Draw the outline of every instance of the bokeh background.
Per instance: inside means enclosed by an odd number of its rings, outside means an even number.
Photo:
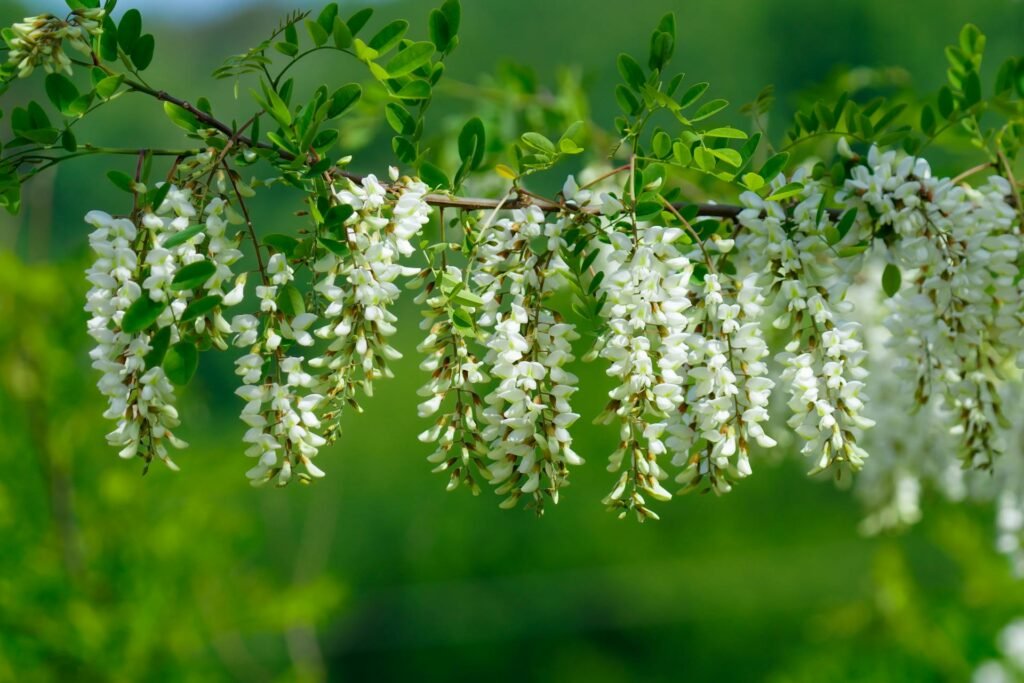
[[[614,435],[581,421],[577,450],[588,459],[559,504],[539,519],[524,511],[501,512],[493,494],[444,493],[445,478],[429,474],[416,413],[416,332],[407,324],[396,343],[406,356],[361,415],[349,418],[344,439],[318,460],[330,475],[316,486],[255,490],[246,485],[230,358],[208,358],[182,399],[185,436],[194,446],[179,457],[180,474],[156,466],[146,477],[107,447],[81,309],[87,231],[80,217],[92,207],[118,211],[119,194],[102,176],[122,162],[88,159],[65,164],[27,187],[21,216],[0,218],[0,681],[433,680],[552,681],[962,681],[995,650],[994,634],[1024,608],[1024,591],[992,548],[992,509],[926,499],[925,522],[903,533],[868,539],[857,533],[862,510],[852,496],[827,480],[808,479],[797,456],[755,461],[755,474],[727,497],[689,496],[660,507],[661,523],[619,521],[599,504],[612,480],[603,466]],[[649,30],[666,10],[677,11],[681,35],[675,65],[739,105],[771,82],[779,95],[771,130],[781,134],[787,114],[820,85],[851,77],[845,69],[894,89],[933,91],[945,77],[942,49],[969,20],[989,35],[988,70],[1022,46],[1024,3],[1010,0],[695,0],[587,0],[463,0],[462,43],[449,62],[452,85],[441,92],[436,121],[478,105],[501,82],[485,78],[508,60],[530,67],[549,96],[589,94],[589,117],[608,128],[614,112],[615,56],[620,50],[645,55]],[[223,58],[259,42],[292,3],[264,4],[246,0],[122,0],[118,11],[139,6],[159,43],[149,81],[188,100],[206,94],[221,111],[237,107],[229,85],[208,76]],[[154,102],[127,99],[102,111],[79,138],[129,146],[181,142]],[[358,171],[381,170],[387,162],[387,137],[377,120],[361,120],[352,137]],[[270,193],[259,201],[260,230],[282,232],[297,226],[294,197]],[[299,82],[343,84],[359,71],[327,57],[307,62]],[[600,369],[581,367],[580,413],[596,415],[605,395]],[[422,37],[430,2],[378,2],[378,18],[406,17]],[[23,3],[0,3],[0,25],[43,10],[61,11],[57,0]],[[938,157],[954,172],[971,157],[953,146]],[[35,92],[20,86],[4,97],[14,102]],[[416,319],[411,302],[403,303],[403,319]],[[358,6],[341,2],[345,17]]]

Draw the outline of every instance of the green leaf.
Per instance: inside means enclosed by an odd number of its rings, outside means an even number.
[[[165,113],[175,125],[191,133],[196,132],[201,126],[198,120],[193,114],[182,108],[170,102],[164,102],[164,109]]]
[[[356,36],[366,24],[374,13],[373,8],[364,8],[353,14],[347,22],[347,24],[352,36]]]
[[[167,306],[166,302],[155,302],[145,294],[138,299],[126,310],[121,323],[122,331],[131,334],[141,332],[153,325]]]
[[[141,36],[142,20],[141,14],[138,10],[133,8],[126,11],[122,17],[117,29],[117,41],[122,50],[126,53],[130,55],[136,43]]]
[[[395,20],[384,27],[368,41],[367,45],[380,54],[384,54],[396,46],[408,30],[409,24],[406,20]]]
[[[343,86],[334,92],[331,99],[331,103],[327,114],[328,118],[334,118],[342,114],[356,104],[362,96],[362,88],[357,84],[354,83]]]
[[[218,295],[209,295],[191,302],[184,310],[181,315],[180,322],[188,322],[197,318],[202,317],[209,313],[222,303],[222,297]]]
[[[435,188],[448,189],[451,185],[450,180],[442,169],[428,162],[424,162],[420,167],[419,171],[420,179],[430,187]]]
[[[890,263],[885,266],[882,275],[882,287],[885,294],[889,297],[895,296],[901,288],[902,278],[900,269],[896,266]]]
[[[553,142],[543,135],[533,131],[522,134],[521,139],[522,143],[526,146],[546,154],[553,155],[557,154],[555,146]]]
[[[743,164],[743,159],[738,151],[730,148],[711,148],[710,151],[714,156],[731,165],[736,168],[738,168]]]
[[[78,89],[71,80],[61,73],[51,73],[46,76],[45,81],[45,89],[48,97],[56,109],[62,113],[67,113],[71,103],[78,98],[79,94]]]
[[[934,133],[936,126],[936,120],[934,111],[931,106],[925,105],[921,111],[920,124],[922,131],[930,136]]]
[[[461,6],[459,0],[447,0],[442,4],[441,11],[445,17],[453,36],[458,34],[461,23]]]
[[[185,266],[176,273],[171,285],[171,289],[178,291],[195,289],[202,286],[216,271],[216,267],[213,262],[206,260],[202,260]]]
[[[335,18],[332,31],[332,37],[336,48],[341,49],[347,49],[353,44],[353,34],[349,27],[344,21],[339,18]]]
[[[803,190],[803,185],[798,182],[792,182],[787,184],[775,191],[767,197],[767,201],[780,201],[800,194]]]
[[[305,22],[306,28],[315,46],[320,47],[324,45],[330,37],[327,31],[319,22],[308,19]]]
[[[145,34],[138,39],[129,54],[132,62],[139,71],[145,70],[152,62],[155,49],[155,39],[153,34]]]
[[[706,137],[747,140],[748,136],[745,132],[732,127],[718,127],[702,133]]]
[[[150,340],[150,345],[151,349],[144,358],[147,370],[148,369],[162,365],[169,346],[171,331],[171,327],[163,327],[156,332]]]
[[[431,96],[431,86],[427,81],[420,79],[416,79],[401,87],[402,88],[393,95],[400,99],[418,100],[427,99]]]
[[[185,243],[202,232],[205,228],[205,224],[197,224],[174,234],[164,242],[162,246],[167,249],[172,249]]]
[[[765,180],[757,173],[750,172],[743,175],[742,180],[744,185],[751,190],[756,192],[764,186]]]
[[[432,56],[435,51],[434,43],[424,41],[411,44],[396,54],[387,64],[385,68],[392,78],[398,78],[404,76],[429,63]]]
[[[198,365],[198,351],[195,344],[191,342],[183,341],[172,346],[167,353],[163,363],[164,372],[172,383],[178,386],[184,386],[188,384],[196,372]]]
[[[393,102],[386,105],[385,110],[385,117],[388,123],[394,131],[400,135],[410,135],[416,130],[416,120],[402,105]]]
[[[118,75],[105,78],[98,82],[94,89],[98,97],[105,100],[110,98],[120,87],[124,80],[124,75]]]
[[[103,24],[103,30],[99,39],[99,50],[101,59],[108,62],[112,62],[118,60],[118,28],[109,15],[104,17]]]
[[[457,291],[455,295],[451,299],[452,302],[458,305],[464,306],[479,307],[484,305],[484,300],[474,293],[463,287]]]
[[[429,18],[429,29],[431,40],[442,53],[446,52],[451,45],[454,37],[453,33],[447,19],[442,11],[436,9],[431,11]]]
[[[463,161],[468,163],[468,169],[473,170],[479,168],[484,158],[486,141],[484,125],[479,117],[473,117],[463,127],[458,138],[458,146],[460,157]]]
[[[715,157],[706,147],[700,146],[695,149],[693,153],[694,158],[701,169],[705,171],[709,171],[713,170],[716,164]]]
[[[128,175],[119,171],[109,171],[107,174],[108,179],[118,188],[126,192],[133,193],[134,191],[134,180]]]
[[[844,238],[850,231],[850,229],[857,220],[857,209],[850,209],[839,218],[839,222],[836,226],[836,230],[838,230],[840,239]]]
[[[788,162],[789,156],[788,152],[782,152],[768,159],[758,172],[766,181],[771,182],[785,167]]]
[[[627,54],[623,53],[618,56],[617,63],[619,72],[625,82],[634,90],[638,92],[642,91],[646,80],[643,70],[639,63],[632,57]]]
[[[700,99],[709,87],[709,83],[705,82],[701,82],[689,87],[684,93],[680,100],[680,107],[685,108],[693,104]]]
[[[333,29],[339,13],[338,2],[331,2],[326,5],[318,16],[317,22],[325,33],[330,33]]]
[[[690,120],[694,122],[700,121],[708,118],[716,114],[724,109],[728,106],[728,101],[724,99],[715,99],[706,103],[698,109],[694,116]]]
[[[277,298],[278,305],[282,312],[289,316],[293,316],[300,315],[306,312],[305,302],[302,294],[300,290],[292,284],[288,283],[283,286]]]
[[[352,252],[347,242],[321,237],[318,239],[322,245],[337,256],[346,257]]]
[[[952,92],[948,86],[944,86],[939,90],[938,101],[938,107],[940,115],[946,119],[950,119],[955,112],[955,101]]]
[[[299,245],[299,241],[291,236],[283,234],[271,234],[262,238],[262,243],[289,257],[293,254]]]
[[[977,72],[972,70],[965,77],[963,81],[964,104],[965,108],[969,108],[981,101],[982,97],[980,78]]]

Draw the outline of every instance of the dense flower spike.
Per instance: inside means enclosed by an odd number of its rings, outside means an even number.
[[[11,27],[12,36],[7,39],[9,49],[8,64],[16,69],[18,78],[25,78],[31,75],[34,69],[41,66],[47,73],[63,72],[70,75],[72,62],[63,49],[64,40],[78,51],[86,55],[90,55],[92,39],[101,33],[105,10],[101,8],[75,9],[65,20],[50,14],[29,17]]]
[[[948,179],[933,178],[926,160],[871,149],[864,164],[856,166],[845,187],[849,199],[877,216],[877,231],[889,231],[886,240],[893,263],[913,277],[911,284],[897,295],[893,312],[886,322],[892,333],[892,343],[900,357],[898,368],[915,387],[916,401],[925,405],[936,392],[954,415],[953,431],[961,437],[961,457],[968,466],[989,467],[1001,447],[997,424],[1005,421],[996,378],[1016,360],[1022,349],[1017,258],[1020,251],[1020,228],[1015,208],[1011,204],[1012,188],[1006,180],[995,175],[977,190]]]
[[[400,264],[415,251],[411,243],[429,220],[430,208],[423,200],[429,189],[421,182],[398,178],[397,170],[392,169],[392,186],[388,189],[373,176],[369,176],[360,183],[351,183],[334,194],[339,206],[351,207],[351,215],[344,223],[338,249],[326,251],[313,267],[318,277],[314,289],[326,304],[321,313],[323,324],[315,329],[315,336],[328,342],[327,350],[310,361],[311,367],[326,371],[317,378],[317,390],[324,395],[325,419],[324,435],[330,441],[337,439],[342,411],[348,405],[358,409],[357,394],[360,388],[368,396],[372,396],[373,383],[377,378],[393,376],[388,364],[402,356],[387,340],[395,333],[397,317],[389,309],[397,301],[400,291],[396,282],[400,277],[417,275],[418,269]],[[388,197],[389,192],[397,197],[393,200]]]
[[[500,495],[507,495],[501,506],[513,507],[524,494],[532,496],[532,505],[541,513],[546,496],[557,504],[560,489],[568,485],[569,467],[584,462],[572,449],[569,428],[579,417],[572,409],[568,400],[576,390],[577,378],[564,367],[574,360],[571,344],[578,336],[573,325],[561,319],[545,302],[562,283],[568,268],[559,253],[559,234],[565,226],[566,217],[558,217],[551,223],[545,223],[545,215],[533,206],[527,210],[519,210],[487,227],[478,253],[479,265],[472,281],[480,287],[481,325],[487,329],[484,363],[498,384],[484,399],[482,439],[488,443],[489,477]]]
[[[859,470],[867,454],[858,444],[858,433],[874,423],[864,415],[863,380],[867,374],[858,324],[838,318],[852,308],[844,299],[856,258],[842,258],[837,250],[861,237],[856,229],[841,236],[827,213],[822,211],[825,189],[799,172],[792,180],[804,184],[799,195],[789,202],[767,201],[751,191],[740,197],[747,208],[737,218],[744,230],[736,245],[750,260],[753,271],[763,273],[767,308],[772,313],[774,327],[792,336],[777,359],[784,367],[781,377],[790,394],[789,406],[793,413],[788,423],[805,442],[801,452],[814,459],[813,473],[840,464]],[[775,187],[784,187],[786,178],[775,179]],[[821,258],[830,252],[836,252],[836,258]]]

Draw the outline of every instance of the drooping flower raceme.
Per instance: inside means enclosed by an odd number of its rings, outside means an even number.
[[[844,300],[851,279],[850,272],[859,267],[859,257],[843,258],[840,250],[861,238],[858,227],[841,236],[832,217],[822,209],[825,189],[801,172],[792,179],[805,184],[797,198],[787,203],[765,200],[753,192],[744,193],[740,198],[745,207],[737,219],[743,230],[736,245],[749,260],[752,271],[762,273],[767,310],[771,312],[774,327],[792,336],[777,359],[784,367],[781,378],[788,388],[792,413],[789,424],[804,441],[802,452],[814,460],[813,473],[839,463],[859,470],[867,454],[857,442],[860,431],[874,424],[863,414],[864,400],[865,357],[858,324],[838,317],[851,311],[850,303]],[[775,188],[786,185],[785,177],[774,180]]]
[[[101,33],[105,10],[101,8],[79,8],[72,11],[66,20],[49,14],[25,18],[11,27],[12,37],[8,38],[8,64],[17,69],[18,78],[27,78],[37,67],[41,67],[48,73],[62,72],[72,74],[71,61],[62,48],[66,40],[73,48],[87,55],[91,52],[92,39]]]

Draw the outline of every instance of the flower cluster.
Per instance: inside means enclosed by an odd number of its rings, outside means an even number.
[[[92,314],[87,329],[98,345],[91,352],[94,367],[103,373],[98,386],[109,402],[105,417],[117,420],[117,428],[107,436],[111,444],[120,448],[121,458],[142,457],[148,464],[154,456],[176,468],[168,453],[167,443],[179,449],[186,445],[172,432],[179,424],[172,384],[161,364],[169,348],[193,347],[204,334],[212,343],[224,345],[221,335],[231,330],[221,313],[222,307],[237,304],[243,296],[244,274],[229,294],[221,288],[233,274],[230,266],[242,256],[235,243],[225,237],[224,202],[218,197],[208,204],[206,227],[190,225],[198,215],[188,190],[170,186],[161,188],[163,199],[154,211],[136,210],[131,218],[115,218],[101,211],[91,211],[85,221],[95,228],[89,239],[96,258],[87,274],[92,287],[87,295],[86,311]]]
[[[1021,248],[1016,212],[1009,200],[1013,190],[1005,179],[993,175],[979,189],[933,177],[925,160],[871,148],[865,164],[855,166],[839,200],[861,206],[878,218],[876,231],[886,235],[891,261],[910,276],[911,283],[894,298],[893,311],[885,323],[892,332],[892,345],[900,359],[896,370],[915,387],[915,400],[924,405],[935,393],[942,396],[947,409],[954,415],[952,431],[961,437],[961,457],[968,466],[988,467],[1001,446],[997,425],[1005,420],[996,379],[1024,348],[1021,332],[1022,311],[1016,261]]]
[[[687,356],[685,339],[690,325],[686,313],[691,304],[690,280],[693,273],[692,263],[675,245],[684,232],[677,228],[652,227],[639,230],[635,238],[619,232],[610,233],[611,247],[599,263],[603,277],[600,290],[606,302],[602,310],[608,330],[599,343],[599,356],[611,363],[606,372],[618,382],[609,394],[611,400],[599,420],[606,423],[619,422],[620,443],[610,458],[608,470],[613,472],[625,468],[605,501],[611,508],[634,509],[641,518],[657,516],[647,505],[644,493],[657,500],[668,500],[672,495],[660,483],[669,476],[657,459],[667,451],[662,440],[670,419],[682,402]]]
[[[838,249],[860,237],[856,229],[840,236],[832,216],[821,210],[825,188],[799,171],[792,180],[805,183],[798,197],[788,202],[766,200],[749,191],[740,197],[745,208],[737,219],[743,230],[736,245],[749,258],[752,271],[764,273],[766,308],[772,312],[774,327],[793,335],[777,358],[784,367],[781,377],[789,392],[792,415],[788,423],[804,441],[802,452],[814,460],[813,473],[840,464],[859,470],[867,454],[857,442],[860,431],[874,424],[864,413],[863,381],[867,374],[859,324],[837,317],[853,308],[845,299],[855,258],[839,258]],[[785,177],[774,180],[775,188],[786,185]]]
[[[343,233],[334,250],[329,250],[313,265],[318,277],[313,290],[323,299],[322,325],[315,330],[316,337],[327,341],[327,349],[310,360],[311,367],[324,371],[317,379],[317,389],[324,397],[326,423],[323,435],[331,442],[337,438],[342,410],[347,405],[357,406],[356,395],[359,388],[370,397],[374,379],[392,376],[388,364],[402,356],[387,340],[395,333],[396,315],[389,309],[399,297],[398,277],[418,275],[419,269],[401,265],[400,261],[414,252],[411,242],[428,222],[431,210],[424,200],[428,190],[426,184],[406,178],[399,179],[396,168],[391,170],[393,185],[387,188],[370,174],[360,183],[350,182],[335,194],[336,203],[353,209],[341,228]],[[389,191],[398,196],[393,200],[388,197]]]
[[[17,69],[18,78],[26,78],[38,67],[42,67],[47,73],[62,72],[72,74],[71,61],[64,51],[63,46],[65,40],[75,49],[87,55],[91,52],[91,39],[101,33],[105,10],[101,8],[74,9],[65,20],[50,14],[29,17],[11,27],[12,35],[7,41],[9,47],[8,64]]]
[[[726,276],[708,273],[690,314],[690,327],[683,340],[681,365],[688,368],[687,376],[693,380],[687,387],[684,399],[669,422],[667,446],[675,455],[672,464],[685,467],[675,480],[690,490],[699,488],[705,480],[716,493],[729,492],[734,477],[750,475],[749,446],[753,441],[763,448],[773,448],[777,442],[765,433],[762,425],[769,417],[767,409],[774,382],[766,377],[767,367],[764,359],[769,353],[760,325],[763,297],[753,274],[735,282]]]
[[[440,273],[429,267],[419,275],[417,303],[427,305],[421,327],[427,334],[416,350],[426,355],[419,368],[430,374],[430,379],[420,388],[419,395],[425,399],[419,406],[419,417],[438,415],[433,425],[419,435],[420,442],[436,444],[436,450],[427,458],[436,472],[450,471],[448,491],[464,483],[475,495],[481,491],[472,470],[487,481],[491,479],[486,460],[487,447],[481,433],[479,407],[482,402],[477,388],[487,380],[481,363],[468,342],[475,329],[470,317],[457,306],[460,301],[475,305],[484,303],[468,295],[463,271],[452,265],[445,265]]]
[[[479,268],[474,274],[474,283],[479,287],[482,312],[479,323],[487,329],[485,364],[498,383],[484,398],[482,439],[488,443],[489,475],[499,494],[507,496],[501,506],[514,507],[523,495],[530,495],[538,512],[543,511],[544,495],[557,503],[560,489],[568,484],[569,467],[584,462],[573,450],[569,427],[580,417],[572,411],[569,399],[576,390],[577,378],[564,367],[575,359],[570,342],[578,338],[575,328],[544,303],[561,284],[568,268],[559,253],[561,232],[567,219],[561,216],[548,224],[539,208],[513,211],[511,217],[500,219],[487,229],[478,251]]]

